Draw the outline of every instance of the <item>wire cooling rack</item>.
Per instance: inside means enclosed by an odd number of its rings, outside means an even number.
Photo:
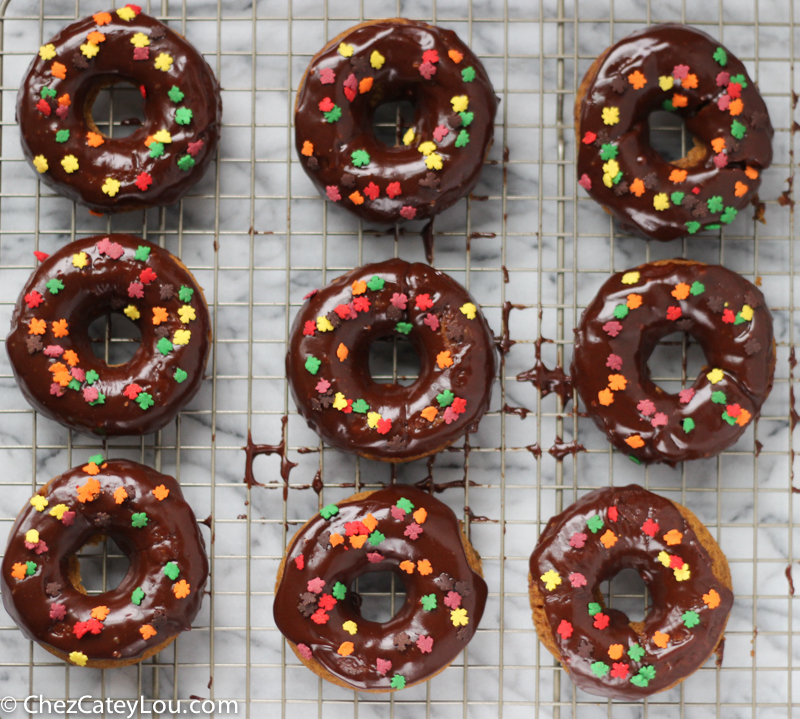
[[[154,436],[114,440],[100,450],[141,461],[178,477],[204,528],[212,569],[208,595],[193,628],[164,652],[136,667],[104,671],[69,668],[23,637],[0,609],[0,694],[15,698],[178,699],[239,700],[238,715],[258,717],[737,717],[791,717],[800,715],[800,615],[789,585],[800,581],[798,533],[794,523],[791,350],[795,340],[795,263],[792,200],[797,0],[473,0],[218,0],[146,2],[145,10],[166,20],[204,53],[223,85],[225,127],[217,161],[197,188],[176,207],[100,219],[43,190],[22,159],[13,111],[18,86],[35,49],[63,25],[107,6],[79,0],[12,0],[1,5],[0,313],[5,321],[33,265],[32,250],[49,251],[76,237],[114,230],[140,234],[180,255],[206,289],[215,329],[214,351],[202,391],[173,425]],[[465,284],[481,303],[498,336],[510,324],[511,350],[506,354],[491,407],[475,435],[432,460],[396,467],[362,461],[322,447],[297,415],[284,380],[283,359],[288,331],[303,295],[358,264],[393,256],[424,260],[419,226],[378,233],[320,200],[295,157],[291,123],[295,88],[310,58],[330,37],[361,20],[396,15],[432,22],[455,29],[485,62],[500,100],[494,146],[474,195],[440,216],[435,227],[435,265]],[[762,285],[773,312],[779,348],[775,387],[756,426],[721,457],[672,469],[636,467],[612,451],[590,421],[514,378],[534,364],[538,348],[547,367],[570,364],[572,331],[580,312],[609,273],[672,255],[722,263]],[[663,245],[620,235],[606,214],[575,187],[572,111],[575,89],[588,65],[606,46],[647,23],[690,22],[719,38],[744,61],[766,98],[775,128],[775,165],[765,174],[761,193],[767,225],[741,215],[718,236],[698,236]],[[279,559],[296,528],[322,505],[387,481],[434,483],[438,496],[458,513],[482,557],[490,594],[482,625],[464,654],[431,682],[391,695],[356,694],[320,681],[297,662],[271,621],[272,590]],[[642,703],[607,702],[578,691],[535,638],[527,598],[527,559],[543,524],[586,489],[632,481],[690,506],[708,526],[730,559],[736,595],[721,667],[710,661],[682,685]],[[20,396],[3,352],[0,374],[1,537],[34,489],[97,451],[99,444],[36,416]],[[659,384],[674,391],[703,364],[696,347],[679,340],[662,344],[650,364]],[[86,551],[81,567],[92,592],[113,585],[125,570],[124,560],[109,542]],[[608,602],[641,617],[647,600],[640,581],[623,572],[608,588]],[[378,617],[400,605],[402,587],[379,583],[360,590]],[[95,105],[95,120],[109,133],[126,132],[119,92]],[[244,485],[247,431],[258,444],[287,444],[283,456],[259,455],[252,464],[257,486]],[[414,372],[407,353],[378,353],[373,373],[398,378]],[[115,358],[134,335],[108,324],[97,340]],[[666,155],[686,145],[678,127],[665,123],[653,136]],[[3,717],[30,715],[20,706]]]

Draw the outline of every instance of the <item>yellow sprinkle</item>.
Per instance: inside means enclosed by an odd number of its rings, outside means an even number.
[[[343,630],[348,632],[351,635],[355,635],[357,632],[357,625],[353,620],[349,620],[344,622],[342,626]]]
[[[371,66],[375,69],[380,69],[385,62],[385,58],[375,49],[371,54],[370,58],[370,62]]]
[[[369,412],[367,416],[368,426],[373,429],[377,428],[378,421],[382,418],[381,414],[374,412]]]
[[[674,82],[674,78],[671,76],[659,76],[659,87],[664,91],[668,91],[673,88]]]
[[[660,193],[654,196],[653,203],[654,208],[658,211],[662,211],[667,209],[670,205],[668,195],[665,193]]]
[[[428,156],[436,151],[437,147],[435,143],[430,141],[420,143],[418,149],[423,155]]]
[[[403,137],[403,141],[404,145],[408,146],[414,141],[415,137],[415,132],[413,128],[409,128],[406,132]]]
[[[37,494],[30,499],[30,503],[38,512],[42,512],[49,504],[48,500],[41,496]]]
[[[603,182],[606,187],[610,188],[612,187],[614,183],[613,184],[614,177],[617,175],[604,174],[603,177]]]
[[[674,572],[675,579],[678,581],[684,581],[690,579],[690,570],[688,564],[684,563],[680,569],[675,569]]]
[[[128,22],[136,17],[136,13],[131,7],[126,6],[117,10],[117,15],[122,19]]]
[[[619,107],[605,107],[602,111],[602,117],[604,124],[609,125],[616,125],[619,121]]]
[[[39,54],[42,60],[46,61],[56,57],[56,52],[54,44],[48,44],[40,47]]]
[[[174,345],[187,345],[191,338],[191,330],[180,329],[175,331],[172,341]]]
[[[120,182],[112,178],[107,178],[102,186],[102,191],[110,197],[114,197],[118,192],[120,188]]]
[[[346,43],[342,42],[338,47],[338,53],[344,57],[351,57],[354,52],[354,47]]]
[[[90,59],[97,55],[99,52],[99,46],[91,43],[86,43],[79,46],[83,55]]]
[[[469,302],[461,306],[460,310],[467,318],[471,320],[475,319],[477,308],[473,303]]]
[[[425,163],[428,169],[433,170],[441,170],[443,166],[442,158],[439,154],[434,152],[429,155],[425,156]]]
[[[87,665],[88,657],[82,652],[74,651],[69,654],[69,660],[73,663],[79,666],[83,667]]]
[[[670,555],[666,552],[662,550],[658,555],[657,559],[663,566],[668,567],[670,566]]]
[[[195,310],[192,306],[188,305],[184,305],[178,309],[178,314],[182,323],[186,324],[191,321],[196,319],[196,314]]]
[[[745,320],[748,321],[752,320],[754,313],[754,311],[752,307],[746,304],[745,304],[740,312],[741,317]]]
[[[451,611],[451,619],[453,626],[466,626],[469,622],[466,608],[460,607]]]
[[[172,142],[171,134],[166,130],[158,130],[153,136],[154,140],[161,143],[168,144]]]
[[[612,159],[603,164],[602,169],[605,174],[608,174],[614,177],[620,172],[620,168],[618,162],[614,159]]]
[[[67,505],[61,503],[56,505],[50,510],[49,514],[59,520],[61,520],[64,514],[68,509]]]
[[[165,53],[160,53],[155,60],[155,66],[156,68],[165,72],[169,71],[173,63],[173,58],[169,54]]]
[[[46,172],[49,168],[48,163],[46,159],[43,155],[38,155],[33,158],[33,163],[38,172],[42,173]]]
[[[128,318],[135,321],[139,319],[141,315],[138,309],[133,305],[128,305],[123,312]]]
[[[347,407],[348,405],[347,401],[345,397],[341,392],[337,392],[332,406],[336,409],[341,410]]]
[[[85,252],[81,252],[73,255],[72,259],[72,263],[74,267],[81,269],[88,264],[88,257]]]
[[[335,329],[328,318],[324,316],[319,316],[316,320],[317,329],[321,332],[332,331]]]
[[[723,370],[716,368],[710,371],[707,375],[708,380],[711,384],[715,384],[722,380],[724,376]]]
[[[462,112],[466,111],[468,107],[469,101],[468,97],[465,95],[461,95],[459,96],[455,96],[451,98],[451,102],[454,112]]]
[[[545,583],[545,587],[548,591],[552,591],[563,582],[560,576],[555,570],[549,570],[539,577]]]
[[[78,160],[74,155],[71,154],[66,156],[61,160],[61,164],[63,168],[67,173],[67,174],[71,174],[79,169],[79,165]]]
[[[635,284],[639,281],[640,277],[640,272],[636,271],[631,271],[624,274],[621,280],[623,284],[630,285]]]
[[[143,33],[138,32],[131,38],[130,42],[137,48],[141,48],[149,46],[150,42],[149,37]]]
[[[31,529],[26,532],[25,537],[25,541],[30,544],[38,544],[39,540],[39,532],[35,529]]]

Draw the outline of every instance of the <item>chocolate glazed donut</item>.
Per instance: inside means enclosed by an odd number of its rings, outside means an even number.
[[[634,462],[662,462],[674,466],[677,462],[714,456],[736,442],[759,412],[772,387],[775,359],[772,319],[761,291],[741,276],[723,267],[682,260],[654,262],[610,277],[583,313],[576,331],[571,376],[587,411],[615,447],[629,455]],[[673,395],[653,383],[646,363],[660,339],[675,332],[684,332],[700,344],[708,364],[690,386]]]
[[[146,434],[164,427],[195,396],[201,384],[211,345],[210,319],[203,292],[187,268],[167,250],[130,235],[114,234],[76,240],[43,261],[22,291],[14,309],[6,347],[17,382],[26,399],[40,413],[72,429],[100,436]],[[89,328],[93,320],[111,312],[124,314],[140,328],[142,342],[133,357],[123,365],[110,365],[93,354]]]
[[[56,656],[75,665],[102,668],[134,664],[160,651],[184,631],[189,630],[201,604],[209,567],[202,538],[195,517],[175,479],[128,460],[107,460],[100,455],[48,482],[30,499],[12,527],[3,561],[0,582],[5,609],[28,637]],[[88,595],[81,583],[80,565],[75,554],[84,546],[105,536],[112,538],[130,561],[128,572],[117,587],[97,595]]]
[[[611,487],[590,492],[557,516],[549,520],[530,559],[529,590],[534,622],[540,640],[562,665],[578,688],[590,693],[624,700],[639,699],[675,686],[701,666],[716,649],[722,637],[733,602],[730,571],[727,560],[708,530],[689,509],[635,485],[619,488]],[[653,604],[642,622],[631,622],[623,611],[605,606],[599,586],[627,567],[637,571],[647,586]]]
[[[496,368],[495,344],[487,322],[467,291],[451,278],[427,265],[395,259],[358,268],[337,279],[321,291],[313,291],[293,322],[286,362],[287,377],[299,412],[324,441],[339,449],[380,461],[406,462],[440,451],[465,433],[474,431],[489,405]],[[370,376],[369,349],[373,341],[406,335],[419,356],[421,366],[418,378],[409,386],[376,383]]]
[[[20,127],[23,152],[44,183],[58,193],[97,212],[109,213],[171,204],[178,201],[202,176],[215,155],[221,124],[221,103],[219,85],[201,54],[182,37],[157,20],[140,12],[138,6],[128,5],[114,11],[100,12],[67,26],[41,48],[29,68],[18,94],[16,116]],[[111,138],[100,133],[92,119],[91,108],[102,87],[128,81],[141,90],[145,122],[126,138]]]
[[[760,172],[771,164],[773,130],[765,104],[743,63],[707,34],[687,26],[664,23],[636,32],[605,51],[592,65],[581,83],[575,105],[576,140],[578,147],[577,169],[580,185],[619,220],[622,228],[653,239],[667,241],[732,222],[739,211],[748,206],[760,187]],[[694,139],[694,147],[679,161],[668,163],[649,145],[649,114],[662,109],[680,115]]]
[[[475,185],[492,141],[497,99],[482,63],[452,31],[399,18],[361,23],[331,40],[312,60],[300,83],[295,108],[295,139],[301,163],[321,194],[366,221],[385,224],[432,217],[468,194]],[[409,101],[415,105],[414,121],[394,147],[386,147],[373,133],[373,120],[376,107],[394,101]]]

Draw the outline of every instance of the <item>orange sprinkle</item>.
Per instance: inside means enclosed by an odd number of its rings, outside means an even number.
[[[170,494],[170,490],[166,488],[163,483],[152,490],[152,494],[160,501],[162,501]]]
[[[314,148],[313,143],[307,140],[303,144],[302,151],[301,149],[301,154],[308,157],[312,156]]]
[[[680,544],[684,535],[676,529],[673,529],[663,535],[663,538],[669,546]]]
[[[598,392],[598,399],[602,406],[609,406],[613,403],[614,399],[613,393],[610,389],[606,388]]]
[[[69,335],[68,327],[68,323],[65,319],[61,319],[52,323],[52,330],[56,338],[61,338]]]
[[[738,98],[731,101],[728,109],[731,116],[737,116],[741,114],[743,110],[744,106],[743,101],[739,98]]]
[[[356,205],[360,205],[364,203],[364,198],[362,194],[357,190],[349,195],[349,199]]]
[[[374,531],[375,527],[377,526],[378,522],[370,512],[367,517],[360,521],[367,527],[370,532]]]
[[[363,547],[367,539],[367,535],[353,535],[349,537],[350,543],[354,548],[359,549]]]
[[[674,107],[686,107],[688,104],[688,99],[686,96],[675,93],[672,99],[672,103]]]
[[[153,307],[153,324],[158,325],[168,320],[168,313],[166,309],[161,307]]]
[[[613,374],[608,377],[609,382],[608,386],[610,390],[619,391],[625,390],[627,384],[627,380],[623,375],[619,374]]]
[[[653,641],[656,645],[662,649],[666,647],[669,641],[669,635],[661,632],[657,630],[653,637]]]
[[[428,559],[424,559],[417,562],[417,568],[420,575],[426,576],[432,573],[432,568],[430,563]]]
[[[748,165],[745,170],[745,174],[749,179],[754,180],[759,177],[759,172],[754,168]]]
[[[424,507],[419,507],[413,514],[414,521],[418,524],[422,525],[426,520],[427,516],[427,512]]]
[[[96,463],[91,462],[83,467],[83,471],[84,471],[88,474],[93,477],[100,473],[100,470]]]
[[[429,422],[433,422],[437,415],[438,411],[436,407],[432,406],[429,406],[424,409],[421,412],[422,417],[429,421]]]
[[[638,70],[636,70],[628,76],[628,80],[635,90],[642,89],[646,85],[647,81],[646,77]]]
[[[696,89],[698,86],[698,79],[696,74],[691,73],[681,82],[681,86],[686,89]]]
[[[173,587],[173,592],[176,598],[180,599],[184,598],[190,594],[190,584],[183,579],[176,583]]]
[[[685,283],[678,283],[670,294],[678,300],[683,300],[688,297],[691,289],[689,285]]]
[[[12,569],[11,576],[16,579],[20,580],[24,578],[26,574],[27,568],[26,563],[13,563]]]
[[[55,77],[62,80],[66,78],[66,68],[63,64],[55,61],[51,67],[51,74]]]
[[[606,549],[610,549],[618,540],[616,535],[609,529],[601,536],[600,540],[603,545]]]
[[[29,334],[34,335],[43,335],[46,330],[46,321],[42,319],[37,319],[35,318],[31,320],[29,328]]]
[[[343,343],[339,343],[336,354],[341,363],[348,357],[349,351],[347,347]]]
[[[415,567],[413,562],[409,560],[406,560],[400,563],[399,568],[409,574],[413,574]]]
[[[626,444],[632,448],[635,449],[642,447],[645,443],[639,434],[635,434],[625,440]]]
[[[153,636],[155,636],[157,632],[155,628],[148,624],[146,624],[141,626],[139,630],[143,639],[146,640]]]
[[[736,424],[740,426],[744,426],[748,423],[751,418],[751,414],[745,409],[741,409],[739,414],[736,419]]]
[[[609,657],[613,660],[617,660],[621,658],[623,654],[624,650],[624,646],[620,644],[614,644],[609,647],[608,653]]]
[[[362,294],[366,292],[367,286],[366,281],[362,280],[352,282],[351,290],[353,295],[358,295]]]
[[[640,307],[642,303],[642,296],[637,294],[629,294],[627,297],[627,307],[632,310]]]
[[[93,31],[87,35],[87,40],[88,42],[96,45],[105,41],[106,37],[102,32],[97,31]]]
[[[53,377],[53,381],[64,387],[68,386],[72,380],[72,376],[67,370],[62,372],[56,373]]]
[[[59,362],[57,362],[49,367],[49,371],[50,371],[54,374],[65,371],[68,371],[65,365]]]
[[[373,77],[369,76],[362,79],[359,83],[359,93],[364,94],[370,91],[373,85]]]
[[[353,653],[354,649],[354,644],[348,641],[344,641],[338,648],[337,653],[342,656],[348,656]]]
[[[104,621],[109,614],[109,610],[107,606],[102,605],[95,607],[91,610],[91,617],[99,620],[100,621]]]
[[[337,546],[344,543],[344,539],[342,535],[338,533],[333,533],[330,537],[330,542],[333,547]]]
[[[73,367],[79,363],[79,359],[77,354],[72,350],[66,350],[63,355],[64,360],[72,367]]]
[[[107,12],[98,12],[92,16],[96,24],[100,26],[111,23],[112,19],[111,15]]]
[[[453,360],[452,360],[450,351],[443,351],[438,354],[436,360],[437,364],[440,369],[444,369],[453,365]]]
[[[113,494],[114,498],[116,504],[121,504],[128,496],[127,492],[124,487],[120,486],[115,490]]]
[[[739,181],[735,182],[735,191],[734,193],[736,197],[742,197],[748,192],[749,186]]]
[[[712,140],[711,143],[713,149],[716,154],[720,153],[724,150],[726,146],[725,139],[721,137],[719,137]]]
[[[67,92],[65,94],[59,97],[58,100],[58,104],[61,106],[67,106],[67,107],[71,105],[71,101],[70,96]]]
[[[104,139],[101,134],[90,131],[87,134],[87,144],[91,147],[98,147],[104,144]]]
[[[88,212],[91,216],[98,217],[103,217],[104,213],[89,209]]]
[[[145,139],[144,144],[149,148],[152,143],[155,142],[155,138],[151,135]]]
[[[711,609],[717,608],[719,606],[721,599],[719,593],[714,589],[710,589],[708,593],[703,595],[703,600],[706,605]]]
[[[79,502],[84,503],[93,501],[100,492],[100,482],[92,477],[90,477],[84,485],[78,486],[77,491],[77,497]]]
[[[645,192],[645,187],[643,181],[639,178],[635,178],[631,184],[629,189],[631,193],[637,197],[641,197]]]
[[[680,183],[686,180],[688,172],[685,170],[677,169],[673,169],[669,177],[669,181],[676,183]]]
[[[463,54],[458,51],[454,49],[448,50],[448,55],[454,63],[459,64],[463,58]]]

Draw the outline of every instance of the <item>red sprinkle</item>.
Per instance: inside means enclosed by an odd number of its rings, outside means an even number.
[[[659,527],[658,523],[649,518],[648,517],[642,526],[642,531],[650,537],[654,537],[658,531]]]
[[[573,632],[573,627],[571,623],[566,620],[562,620],[558,627],[557,632],[564,640],[569,639]]]
[[[296,557],[294,561],[295,561],[296,567],[299,571],[304,569],[304,555],[301,554]],[[328,595],[323,595],[326,596]]]
[[[41,98],[36,105],[37,108],[44,116],[49,117],[52,111],[50,104],[43,98]]]
[[[34,256],[38,259],[36,260],[42,261],[46,260],[49,256],[49,254],[39,251],[34,251]]]
[[[303,335],[308,336],[313,336],[315,332],[316,328],[316,323],[312,320],[307,320],[304,324]]]
[[[401,187],[399,182],[392,182],[387,186],[386,191],[387,196],[392,199],[397,196],[401,194]]]

